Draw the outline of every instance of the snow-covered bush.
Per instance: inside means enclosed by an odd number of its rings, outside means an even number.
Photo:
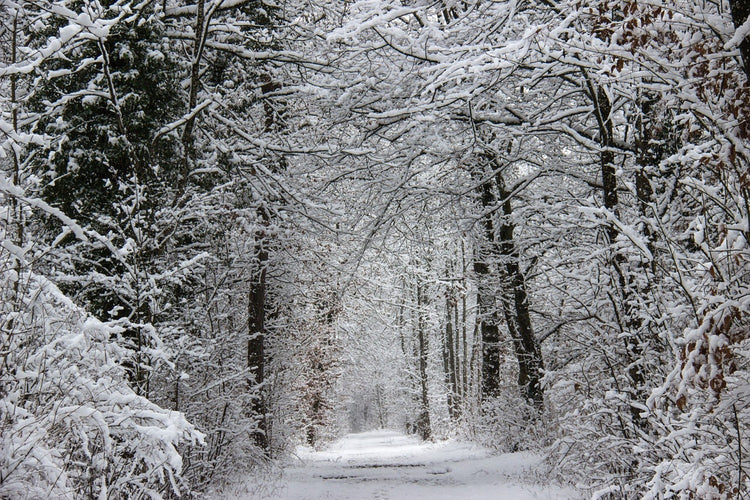
[[[202,437],[181,413],[166,410],[135,394],[128,384],[121,362],[126,354],[117,344],[118,328],[102,323],[71,302],[52,282],[32,272],[17,273],[6,257],[0,270],[0,346],[0,498],[159,498],[167,492],[180,493],[182,460],[176,448],[182,442],[201,443]]]
[[[750,486],[743,462],[747,460],[743,453],[750,445],[746,430],[750,417],[750,369],[750,321],[750,262],[749,223],[745,205],[746,180],[737,171],[722,165],[722,185],[711,185],[691,179],[685,182],[689,193],[721,199],[723,203],[706,203],[703,211],[691,224],[692,238],[700,248],[702,257],[694,266],[695,283],[690,291],[695,306],[695,323],[677,333],[675,340],[675,359],[663,385],[655,390],[648,402],[653,421],[663,437],[656,445],[657,453],[647,498],[678,497],[723,498],[741,496]]]
[[[484,445],[503,452],[514,452],[528,449],[535,446],[541,437],[535,424],[543,425],[534,409],[523,397],[515,384],[502,387],[498,396],[481,404],[481,413],[474,417],[475,421],[472,426],[475,430],[475,440]]]

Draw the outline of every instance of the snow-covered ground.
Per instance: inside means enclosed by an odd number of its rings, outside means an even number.
[[[326,450],[317,452],[307,448],[298,449],[297,460],[287,468],[280,485],[262,498],[291,500],[354,499],[456,500],[505,499],[513,500],[542,499],[569,499],[582,497],[573,490],[539,484],[542,457],[529,453],[494,455],[488,450],[471,444],[452,441],[433,443],[422,443],[418,439],[390,431],[380,430],[357,434],[351,434],[334,443]]]

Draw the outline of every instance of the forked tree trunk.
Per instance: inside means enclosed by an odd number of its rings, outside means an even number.
[[[544,365],[540,346],[535,336],[530,315],[530,309],[525,276],[521,268],[518,249],[514,239],[515,226],[511,219],[512,213],[511,193],[506,190],[505,182],[499,167],[495,175],[495,181],[502,206],[503,219],[499,230],[500,240],[500,252],[504,265],[505,274],[508,282],[505,288],[509,296],[503,298],[508,326],[512,338],[519,367],[519,384],[527,401],[533,405],[539,413],[543,410],[544,402],[542,383]],[[514,314],[507,314],[510,309]]]
[[[490,153],[482,157],[493,168],[492,175],[481,187],[481,203],[486,213],[483,217],[484,235],[488,246],[486,262],[475,262],[475,271],[478,275],[480,291],[478,295],[479,307],[482,313],[483,375],[482,395],[484,400],[499,394],[501,349],[498,315],[502,312],[513,344],[515,356],[519,366],[518,384],[523,396],[540,414],[543,409],[544,400],[541,382],[544,367],[541,350],[533,330],[530,314],[529,300],[525,280],[513,234],[511,195],[506,189],[500,167]],[[505,282],[491,291],[486,284],[482,285],[482,277],[494,276],[498,283]],[[499,204],[502,211],[502,222],[496,222],[492,216]],[[497,272],[492,273],[488,262],[492,262]],[[500,292],[500,301],[495,297]],[[488,316],[493,320],[487,321]]]

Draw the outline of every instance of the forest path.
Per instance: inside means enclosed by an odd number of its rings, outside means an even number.
[[[542,456],[530,453],[518,453],[494,455],[488,450],[471,444],[452,441],[433,443],[424,443],[415,438],[391,431],[380,430],[344,436],[325,450],[316,452],[308,448],[300,448],[297,454],[298,460],[286,469],[283,484],[271,498],[288,500],[357,499],[456,500],[505,499],[512,500],[581,498],[574,490],[540,484]]]

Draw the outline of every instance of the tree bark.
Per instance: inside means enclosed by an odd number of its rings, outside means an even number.
[[[417,378],[412,369],[412,362],[419,357],[419,353],[416,343],[412,346],[408,345],[408,340],[405,331],[406,322],[404,316],[405,300],[402,294],[397,315],[397,322],[399,333],[401,350],[406,366],[406,376],[408,383],[408,393],[411,399],[410,403],[414,404],[418,409],[420,405],[419,397],[416,395],[419,391]],[[417,424],[409,418],[406,423],[406,431],[411,434],[417,431]],[[402,289],[405,293],[407,286],[405,282]]]
[[[24,232],[23,211],[19,202],[14,196],[10,198],[11,211],[15,228],[15,239],[14,244],[20,248],[24,248]],[[18,77],[16,73],[12,73],[10,77],[11,107],[11,113],[12,127],[14,132],[18,133],[18,108],[19,104],[17,95]],[[13,18],[11,40],[11,65],[17,64],[18,40],[18,21],[19,13],[16,11]],[[11,152],[13,167],[12,177],[14,186],[20,188],[21,178],[21,172],[17,149],[13,148]],[[13,265],[18,277],[13,284],[14,299],[16,302],[19,298],[19,286],[22,267],[20,259],[15,259]],[[10,329],[12,332],[12,325]]]
[[[419,415],[417,421],[417,431],[420,437],[424,440],[431,440],[431,430],[430,411],[428,393],[427,362],[429,347],[426,328],[427,328],[427,320],[424,308],[427,304],[424,289],[424,283],[417,276],[417,308],[418,312],[417,331],[418,353],[418,363],[421,394]]]
[[[183,156],[179,182],[177,199],[179,199],[186,191],[194,153],[194,145],[193,132],[195,125],[196,115],[193,111],[197,103],[197,98],[201,75],[200,66],[205,45],[205,0],[197,0],[197,10],[195,30],[195,38],[193,46],[191,66],[190,83],[188,98],[188,106],[187,111],[190,115],[186,121],[181,140],[183,148]]]
[[[484,251],[480,251],[474,263],[474,271],[477,276],[478,285],[477,298],[477,312],[480,323],[482,358],[481,372],[482,376],[481,391],[481,400],[486,401],[499,395],[500,385],[500,337],[495,290],[489,283],[492,278],[491,265],[496,252],[495,229],[491,211],[496,201],[490,182],[485,182],[481,187],[481,206],[486,213],[482,217],[482,223],[486,247]]]
[[[458,413],[458,402],[456,372],[456,359],[454,333],[453,317],[452,313],[455,306],[449,290],[446,297],[446,306],[445,331],[443,347],[444,359],[444,367],[445,381],[448,389],[447,394],[447,398],[449,415],[452,420],[456,420]]]
[[[541,383],[544,367],[540,346],[535,336],[530,316],[529,301],[524,274],[521,269],[518,252],[513,235],[515,227],[511,219],[512,215],[511,193],[507,192],[502,174],[498,167],[495,174],[495,181],[502,204],[503,220],[499,230],[500,240],[500,253],[505,264],[505,273],[507,277],[510,295],[510,300],[503,299],[506,305],[509,301],[513,306],[514,315],[506,314],[509,330],[513,338],[516,355],[519,365],[519,384],[525,397],[540,413],[543,409],[544,402],[543,389]]]
[[[251,410],[257,424],[253,437],[255,444],[267,453],[269,452],[269,447],[266,403],[262,387],[265,380],[265,344],[266,328],[265,323],[266,301],[266,272],[268,257],[268,252],[266,246],[266,233],[261,229],[256,232],[255,252],[256,250],[257,266],[250,281],[248,319],[248,329],[249,337],[247,347],[247,363],[251,378],[249,382],[253,397]],[[268,222],[266,217],[264,222]]]
[[[462,397],[462,402],[466,401],[468,397],[468,389],[469,379],[467,371],[469,367],[469,357],[468,353],[467,324],[468,309],[467,302],[467,285],[466,280],[467,270],[467,264],[465,254],[464,242],[462,240],[461,245],[462,271],[464,294],[463,292],[461,303],[461,324],[462,356],[461,371],[462,387],[461,391]]]
[[[454,338],[453,355],[454,353],[453,366],[453,376],[455,381],[456,409],[460,416],[461,410],[461,404],[463,396],[461,373],[461,349],[460,326],[459,309],[457,299],[453,307],[453,312],[454,322],[453,320],[454,329],[453,334]]]
[[[632,293],[632,277],[625,268],[627,261],[624,255],[614,247],[620,232],[615,224],[609,223],[606,230],[609,245],[613,248],[610,263],[616,279],[622,305],[624,320],[620,325],[627,357],[628,375],[631,385],[631,399],[635,401],[646,400],[644,390],[646,377],[641,362],[642,349],[638,334],[642,326],[642,321]],[[619,219],[620,215],[616,172],[614,163],[615,157],[613,150],[614,134],[611,116],[612,104],[604,88],[600,86],[596,86],[588,80],[595,107],[601,146],[600,160],[602,175],[602,193],[604,207]],[[636,425],[642,428],[647,424],[640,414],[641,410],[634,405],[630,405],[631,418]],[[644,173],[636,181],[641,183],[640,190],[646,193]]]
[[[540,347],[535,337],[531,321],[528,294],[513,234],[511,195],[506,190],[500,167],[489,153],[483,160],[493,166],[492,177],[481,186],[481,203],[486,213],[483,217],[484,235],[489,248],[487,252],[497,269],[497,281],[502,275],[506,278],[499,304],[503,313],[519,367],[518,384],[524,398],[539,411],[543,410],[543,390],[541,383],[544,366]],[[491,275],[491,268],[487,262],[475,262],[475,269],[480,283],[479,306],[482,313],[483,375],[482,400],[499,395],[500,383],[500,336],[496,295],[498,291],[483,289],[482,277]],[[500,202],[503,218],[499,224],[493,220],[492,214],[496,211]],[[487,321],[487,314],[492,314],[492,322]]]

